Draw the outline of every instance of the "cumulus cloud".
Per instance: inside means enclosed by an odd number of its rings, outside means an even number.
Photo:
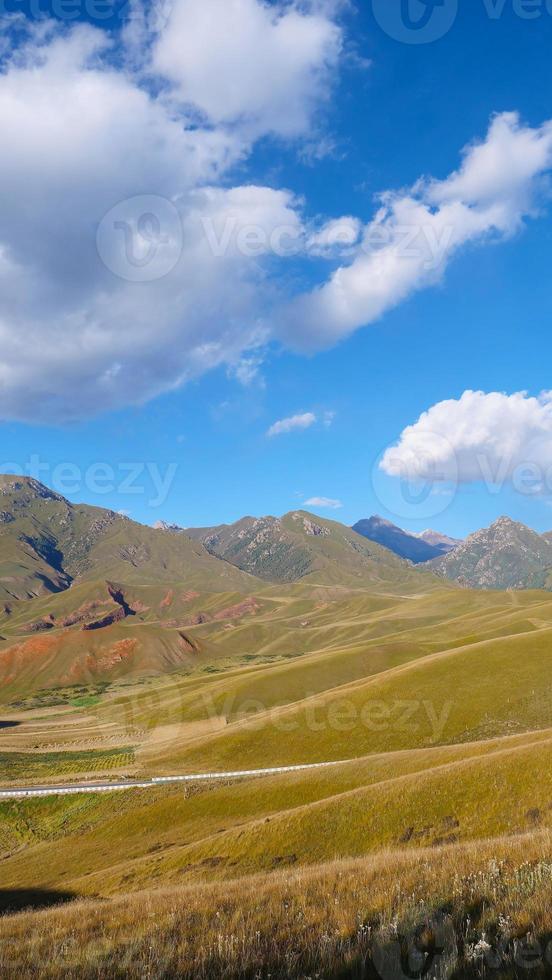
[[[304,506],[314,507],[324,509],[339,509],[343,507],[343,503],[339,500],[321,496],[315,496],[308,499],[304,502]]]
[[[467,390],[459,399],[442,401],[423,413],[418,421],[403,431],[397,445],[388,449],[382,458],[381,469],[389,475],[411,481],[452,482],[466,483],[483,481],[489,485],[501,485],[507,482],[518,484],[526,480],[536,493],[552,465],[552,392],[545,392],[534,398],[522,392],[511,394]]]
[[[317,419],[316,415],[311,412],[301,414],[297,414],[293,416],[285,418],[274,423],[268,430],[267,435],[271,437],[289,433],[298,430],[304,430],[309,428],[316,423]]]
[[[290,2],[269,4],[255,0],[175,0],[166,29],[161,32],[153,47],[152,67],[174,84],[173,94],[184,104],[192,104],[215,124],[238,124],[252,135],[272,132],[288,138],[305,132],[320,101],[328,95],[332,72],[336,68],[342,44],[342,32],[320,4]]]
[[[69,28],[44,20],[39,29],[19,18],[10,53],[0,62],[0,130],[7,135],[0,159],[0,417],[47,421],[69,420],[144,401],[223,363],[242,381],[252,377],[253,361],[241,356],[261,349],[268,332],[261,324],[264,305],[277,303],[277,281],[269,279],[261,263],[283,229],[299,238],[302,233],[297,203],[290,192],[251,184],[232,188],[228,178],[231,167],[247,158],[265,113],[273,113],[272,99],[288,105],[291,135],[307,125],[321,96],[332,49],[338,50],[340,31],[327,11],[280,3],[188,1],[175,4],[171,18],[151,26],[147,18],[134,17],[125,35],[134,55],[130,66],[116,67],[110,34],[86,24]],[[191,36],[197,49],[186,106],[175,105],[169,74],[161,88],[144,82],[152,57],[161,73],[163,47],[184,55]],[[273,56],[262,62],[264,96],[250,63],[251,44],[260,56],[283,42],[291,44],[292,62]],[[210,78],[204,79],[199,31],[207,13],[218,29],[209,44]],[[256,132],[215,122],[235,117],[255,118]],[[216,42],[220,64],[213,64],[212,44]],[[206,126],[198,119],[197,108],[209,115]],[[234,45],[244,62],[232,63]],[[223,29],[231,12],[236,16],[231,28]]]
[[[305,216],[306,204],[287,189],[264,186],[249,179],[234,187],[231,174],[245,169],[259,137],[300,138],[304,146],[316,134],[315,115],[327,96],[344,41],[338,21],[339,0],[274,0],[182,0],[150,7],[133,0],[134,15],[121,39],[97,27],[10,19],[10,46],[0,45],[0,132],[7,134],[0,156],[0,418],[48,422],[65,421],[144,402],[220,365],[244,385],[256,379],[266,345],[276,341],[298,349],[327,346],[375,318],[415,290],[436,280],[460,244],[513,233],[538,206],[540,182],[551,164],[551,123],[531,130],[511,114],[495,118],[485,142],[467,149],[461,168],[445,181],[424,180],[405,194],[384,194],[379,212],[367,226],[351,215],[316,226]],[[326,284],[289,304],[294,274],[281,274],[283,262],[298,254],[323,256],[338,267]],[[418,237],[405,242],[404,227],[418,229]],[[207,20],[218,29],[203,43]]]
[[[307,242],[307,247],[313,255],[325,255],[329,253],[344,251],[348,250],[358,242],[362,229],[362,224],[359,219],[352,216],[344,216],[327,222],[315,232],[310,235]]]
[[[422,179],[406,192],[389,192],[381,195],[381,208],[364,230],[363,239],[350,263],[339,267],[325,284],[297,298],[287,309],[285,338],[295,347],[315,349],[329,346],[357,329],[374,321],[414,292],[439,281],[455,252],[469,243],[498,240],[516,233],[526,217],[536,214],[544,177],[552,165],[552,122],[533,129],[523,125],[516,113],[503,113],[492,120],[486,139],[465,149],[461,168],[444,180]]]

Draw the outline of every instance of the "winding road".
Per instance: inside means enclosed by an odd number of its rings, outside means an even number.
[[[0,800],[7,799],[68,795],[75,795],[87,793],[104,793],[137,789],[152,789],[161,785],[183,783],[257,777],[312,770],[338,766],[349,760],[337,761],[251,770],[247,770],[153,777],[148,780],[127,780],[115,782],[92,783],[88,782],[60,785],[5,787],[0,789]]]

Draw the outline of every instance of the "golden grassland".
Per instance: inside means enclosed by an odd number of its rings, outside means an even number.
[[[64,906],[0,918],[0,967],[4,975],[25,978],[132,978],[208,980],[219,978],[380,978],[386,980],[408,976],[453,977],[548,977],[552,960],[552,888],[551,839],[549,831],[538,831],[524,836],[481,841],[477,844],[412,851],[388,851],[360,860],[347,860],[218,883],[139,892],[104,901],[82,900]]]
[[[0,804],[0,851],[3,887],[69,888],[74,894],[110,896],[154,883],[180,883],[273,871],[277,867],[314,864],[327,859],[366,855],[385,848],[413,849],[552,827],[552,730],[456,746],[367,757],[330,769],[180,788],[172,787],[70,798],[7,801]]]
[[[43,686],[27,687],[36,665],[23,654],[17,683],[0,688],[0,783],[66,781],[100,775],[127,776],[255,768],[337,760],[333,768],[190,786],[0,803],[0,910],[27,904],[76,896],[76,905],[0,917],[0,955],[14,975],[34,977],[329,977],[377,976],[371,957],[376,936],[381,956],[391,956],[398,938],[439,910],[449,916],[461,947],[451,976],[483,976],[480,958],[468,950],[507,922],[514,941],[532,928],[541,939],[552,933],[552,847],[552,597],[547,593],[471,592],[437,585],[404,595],[302,585],[263,588],[251,603],[237,592],[208,595],[135,585],[129,597],[141,614],[91,635],[71,629],[61,649],[45,646],[39,664]],[[76,683],[55,684],[66,673],[74,645],[91,644],[81,655],[105,664],[105,650],[131,638],[144,646],[135,667],[117,660],[111,675],[86,674]],[[189,644],[177,665],[172,661],[174,622],[179,621]],[[24,613],[16,609],[10,619],[11,634],[26,637]],[[505,956],[503,976],[515,976],[515,948]],[[31,603],[43,616],[52,600]]]

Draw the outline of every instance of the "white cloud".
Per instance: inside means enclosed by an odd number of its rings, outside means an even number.
[[[307,506],[325,509],[339,509],[343,507],[343,503],[339,500],[325,497],[314,496],[304,501],[304,506]]]
[[[505,223],[515,224],[523,213],[531,210],[532,200],[531,191],[534,177],[550,167],[550,146],[552,135],[552,122],[546,122],[541,128],[533,128],[521,126],[518,114],[507,112],[494,117],[486,140],[479,144],[475,143],[464,151],[464,158],[461,168],[443,181],[431,181],[428,188],[428,199],[436,204],[453,201],[462,201],[466,204],[480,206],[493,203],[510,206],[511,212]]]
[[[229,377],[234,378],[238,383],[244,387],[250,387],[255,384],[260,388],[265,388],[265,381],[260,372],[263,362],[263,356],[262,352],[253,353],[239,357],[235,363],[230,365],[227,372]]]
[[[363,240],[350,264],[339,267],[324,285],[297,298],[288,308],[283,328],[286,341],[297,348],[316,349],[331,345],[359,328],[372,322],[416,291],[438,281],[455,253],[465,244],[500,239],[517,232],[526,217],[535,214],[544,177],[552,165],[552,122],[535,129],[523,126],[515,113],[505,113],[494,118],[485,140],[465,149],[461,168],[442,181],[422,179],[407,192],[383,194],[381,210],[365,229]]]
[[[307,242],[307,249],[314,255],[326,255],[346,251],[358,242],[362,229],[362,225],[359,219],[351,216],[346,216],[330,220],[317,231],[310,235]]]
[[[409,480],[465,483],[483,481],[489,485],[501,485],[508,481],[519,487],[525,482],[528,492],[538,491],[545,476],[550,473],[552,462],[552,392],[544,392],[538,397],[530,397],[525,391],[509,395],[498,392],[487,393],[467,390],[459,399],[442,401],[423,413],[417,422],[404,430],[397,445],[387,450],[382,459],[381,469],[389,475]]]
[[[144,401],[223,363],[243,382],[251,379],[268,331],[259,324],[263,303],[278,303],[277,284],[267,276],[261,262],[283,228],[300,239],[303,227],[291,192],[252,185],[228,187],[228,169],[246,158],[252,147],[243,133],[220,126],[203,128],[162,94],[155,96],[133,71],[114,68],[109,34],[88,25],[68,28],[45,21],[39,33],[29,24],[28,37],[0,67],[0,131],[11,133],[0,154],[0,418],[49,421],[69,420]],[[158,247],[149,214],[151,201],[172,220],[168,241]],[[320,93],[316,78],[309,89],[307,76],[295,102],[306,120]],[[130,253],[138,280],[150,248],[158,255],[143,275],[164,274],[150,282],[129,282],[125,267]],[[269,32],[280,8],[276,5],[270,18],[264,5],[250,0]],[[333,23],[318,12],[315,24],[333,33]],[[248,246],[251,227],[261,239],[261,248]],[[95,247],[98,225],[104,235],[100,242],[103,264]],[[307,54],[315,75],[316,51]],[[135,21],[134,42],[144,43]],[[243,25],[237,22],[230,35],[234,38]],[[160,241],[167,230],[160,220]],[[280,65],[282,79],[288,67]]]
[[[0,418],[47,422],[77,419],[145,401],[222,364],[242,384],[253,382],[265,348],[276,339],[298,349],[331,344],[438,277],[460,243],[512,233],[537,206],[539,182],[550,163],[551,125],[529,130],[510,114],[494,120],[485,144],[467,150],[462,167],[445,182],[426,180],[404,195],[386,195],[379,213],[357,242],[359,223],[353,216],[332,220],[313,233],[302,204],[291,191],[248,183],[232,187],[231,174],[238,164],[244,169],[256,138],[269,132],[308,140],[317,135],[313,120],[326,95],[343,39],[336,17],[340,1],[177,0],[168,20],[148,18],[139,0],[133,0],[137,15],[126,33],[127,51],[121,51],[112,35],[88,25],[69,26],[46,21],[33,25],[19,16],[12,59],[0,50],[0,132],[10,133],[0,153]],[[323,287],[288,304],[293,273],[282,277],[279,244],[286,235],[306,254],[320,248],[329,259],[338,257],[342,234],[349,235],[353,257]],[[411,257],[401,253],[403,225],[420,226],[426,236]],[[208,46],[200,46],[206,10],[217,27]],[[388,236],[383,248],[373,248],[374,234]]]
[[[263,3],[258,0],[175,0],[168,22],[153,46],[152,68],[174,83],[174,94],[183,104],[192,104],[215,124],[238,124],[250,134],[273,133],[286,137],[295,136],[308,130],[315,109],[329,93],[329,84],[341,51],[342,33],[321,4],[290,2]]]
[[[317,419],[316,415],[309,411],[308,413],[300,414],[285,418],[274,423],[268,430],[267,435],[272,437],[298,430],[304,430],[310,427],[316,423]]]

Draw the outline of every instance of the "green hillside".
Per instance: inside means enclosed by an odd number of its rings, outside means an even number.
[[[198,543],[138,524],[111,511],[85,505],[74,505],[31,478],[0,476],[0,597],[8,601],[56,592],[66,588],[73,582],[103,578],[132,583],[177,582],[184,588],[201,588],[206,591],[227,591],[248,587],[248,577],[230,565],[216,560]]]

